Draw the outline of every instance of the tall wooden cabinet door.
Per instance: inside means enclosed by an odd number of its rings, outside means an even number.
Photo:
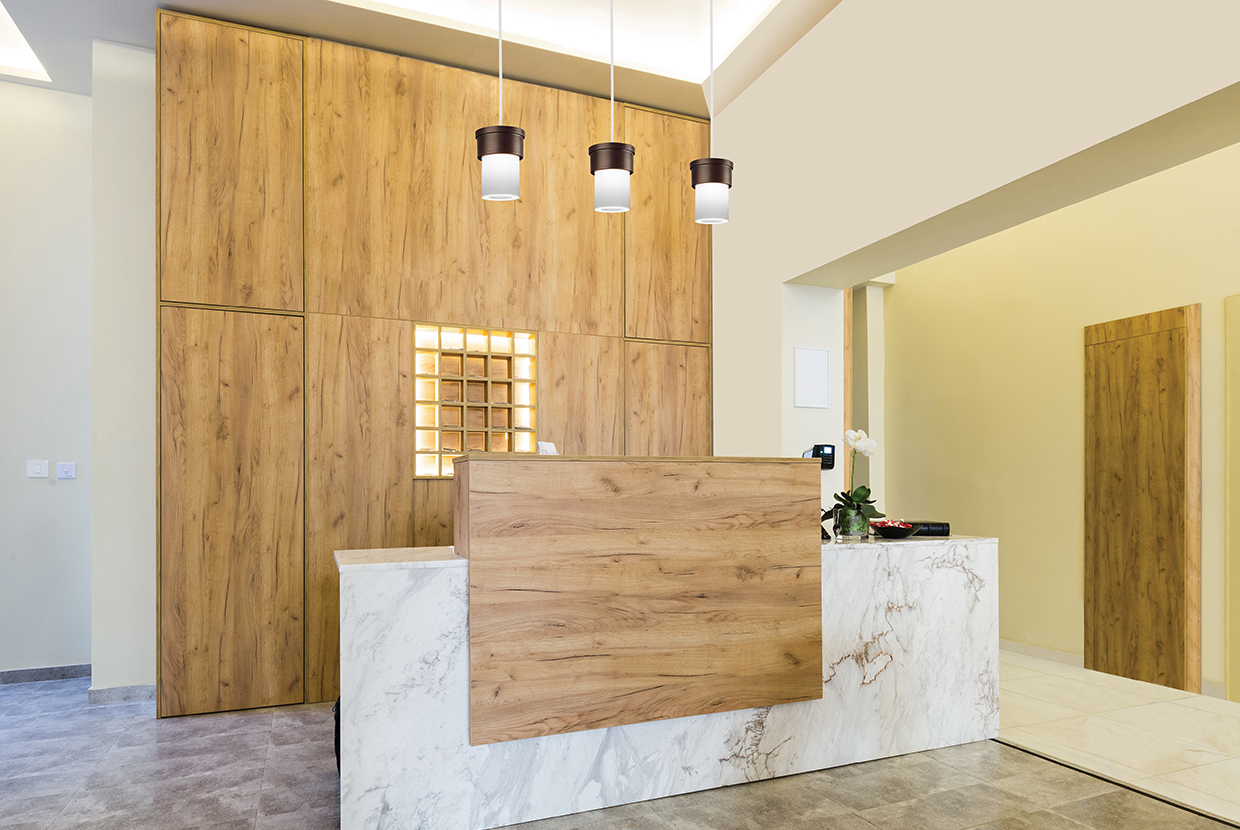
[[[303,701],[303,323],[298,317],[165,307],[160,312],[161,363],[160,382],[159,715],[166,716],[297,703]]]
[[[307,307],[310,311],[465,324],[619,335],[621,311],[621,221],[593,212],[587,147],[607,130],[607,103],[583,95],[513,82],[506,83],[505,122],[527,130],[519,202],[487,202],[480,199],[480,170],[474,131],[496,122],[496,80],[472,72],[312,39],[307,52]]]
[[[1088,327],[1085,333],[1085,668],[1199,693],[1201,680],[1200,485],[1200,306],[1189,306]]]
[[[685,456],[704,457],[712,455],[712,430],[711,371],[709,348],[703,347],[627,341],[625,345],[625,454],[640,456]]]
[[[538,440],[555,443],[560,453],[567,455],[615,456],[624,455],[624,341],[620,338],[609,338],[548,332],[538,334]]]
[[[164,13],[159,14],[159,216],[160,297],[164,301],[289,310],[302,310],[303,40]]]
[[[413,420],[413,324],[403,321],[307,314],[307,408],[306,701],[334,700],[339,695],[339,578],[334,556],[335,550],[410,546],[414,543],[413,510],[414,437]]]
[[[624,139],[635,147],[635,169],[631,185],[631,212],[625,214],[625,300],[627,337],[707,343],[711,340],[710,232],[707,226],[694,223],[694,193],[690,179],[689,162],[709,155],[709,127],[704,123],[627,107],[624,112]]]

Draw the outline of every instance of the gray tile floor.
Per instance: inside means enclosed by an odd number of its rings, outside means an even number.
[[[339,782],[334,763],[330,706],[325,704],[160,720],[155,720],[153,703],[87,705],[88,679],[0,685],[0,828],[121,828],[242,830],[339,828]],[[973,744],[521,825],[524,830],[770,830],[810,828],[817,830],[963,830],[970,827],[991,830],[1202,830],[1227,826],[992,741]]]

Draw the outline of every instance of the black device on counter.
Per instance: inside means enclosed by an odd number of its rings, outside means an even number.
[[[920,526],[914,536],[950,536],[950,525],[946,522],[918,521],[910,521],[909,523]]]
[[[804,458],[821,458],[821,468],[830,470],[834,468],[835,453],[835,446],[830,444],[816,444],[809,450],[803,453]]]

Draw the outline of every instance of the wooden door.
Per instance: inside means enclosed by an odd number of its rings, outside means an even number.
[[[625,453],[634,456],[682,456],[703,457],[712,455],[712,416],[710,355],[707,347],[627,341],[625,347]]]
[[[624,110],[624,137],[636,148],[635,169],[631,185],[632,212],[625,214],[625,285],[626,337],[707,343],[711,341],[711,289],[710,228],[694,223],[694,198],[689,169],[690,161],[709,155],[708,124],[629,107]]]
[[[160,297],[163,301],[288,310],[302,309],[302,86],[303,40],[164,12],[159,14],[159,125]]]
[[[164,716],[299,703],[303,701],[303,323],[297,317],[166,307],[161,310],[159,628],[158,711]]]
[[[339,695],[339,578],[333,552],[344,549],[406,547],[414,544],[413,324],[403,321],[307,314],[307,407],[306,702],[333,700]]]
[[[1201,689],[1200,553],[1200,305],[1194,305],[1087,327],[1085,334],[1085,667],[1199,693]]]

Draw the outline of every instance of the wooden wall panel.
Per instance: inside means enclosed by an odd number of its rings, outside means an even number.
[[[409,322],[307,314],[307,404],[306,701],[334,700],[339,692],[339,582],[333,551],[343,549],[406,547],[414,544],[413,437],[413,325]]]
[[[537,433],[539,440],[554,442],[560,453],[568,455],[612,456],[624,455],[623,362],[623,343],[622,339],[540,332],[538,336],[539,353],[537,385],[538,403]]]
[[[818,524],[821,489],[817,465],[799,460],[651,460],[490,457],[468,459],[468,557],[470,561],[470,743],[479,744],[822,697],[821,554]]]
[[[159,115],[160,297],[166,301],[291,310],[302,309],[303,41],[298,38],[262,33],[161,12]]]
[[[607,130],[607,102],[572,93],[513,82],[505,83],[505,121],[527,130],[520,202],[482,202],[474,130],[496,121],[496,79],[405,58],[319,41],[308,43],[307,298],[308,310],[439,322],[612,335],[620,335],[622,247],[620,218],[593,213],[587,147]]]
[[[452,481],[448,479],[416,479],[413,486],[414,501],[413,510],[413,546],[420,547],[448,546],[453,544],[453,498]]]
[[[299,703],[303,700],[302,648],[303,472],[302,320],[292,317],[164,307],[160,313],[161,380],[160,397],[159,715],[164,716]]]
[[[625,452],[632,456],[708,456],[712,454],[712,426],[711,371],[709,348],[629,341],[625,345]]]
[[[711,339],[710,231],[707,226],[694,223],[694,192],[690,181],[689,162],[709,154],[709,125],[634,108],[624,108],[624,139],[636,147],[635,170],[631,185],[632,212],[625,214],[625,297],[626,337],[709,343]]]
[[[1085,598],[1085,667],[1195,692],[1200,691],[1200,306],[1191,306],[1089,327],[1086,331]]]

